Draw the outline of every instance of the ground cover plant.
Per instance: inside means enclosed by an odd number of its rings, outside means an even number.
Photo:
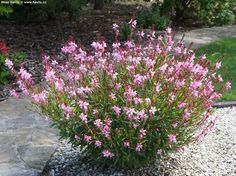
[[[79,147],[96,161],[106,165],[112,165],[131,168],[140,167],[153,162],[157,159],[179,150],[184,146],[205,136],[213,126],[216,120],[211,117],[213,102],[222,96],[222,93],[230,88],[231,84],[223,81],[217,70],[221,67],[221,62],[211,64],[204,55],[196,58],[194,51],[185,47],[183,41],[173,42],[171,29],[167,28],[165,34],[157,36],[154,31],[147,33],[140,31],[134,32],[136,25],[136,21],[132,20],[128,23],[132,36],[139,38],[137,42],[130,38],[123,44],[119,43],[119,25],[113,24],[116,42],[112,44],[112,50],[107,49],[107,44],[101,38],[91,44],[93,52],[89,53],[83,47],[72,40],[68,41],[62,49],[66,63],[60,64],[54,57],[44,56],[43,61],[47,85],[34,85],[31,74],[24,69],[23,64],[18,72],[14,70],[14,65],[9,58],[5,61],[8,67],[18,80],[18,85],[25,95],[31,96],[33,101],[52,121],[54,126],[60,130],[61,137],[68,139],[75,147]],[[11,90],[11,95],[19,97],[15,90]]]
[[[228,80],[232,80],[232,89],[224,94],[221,100],[236,100],[236,71],[235,73],[236,67],[236,49],[235,51],[236,45],[236,38],[225,38],[227,39],[222,39],[207,45],[199,48],[197,51],[198,55],[203,52],[207,51],[207,55],[208,59],[215,63],[220,59],[218,58],[222,58],[221,60],[223,61],[222,64],[221,72],[223,73],[223,79]]]

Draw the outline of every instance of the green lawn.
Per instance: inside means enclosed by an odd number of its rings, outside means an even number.
[[[219,40],[215,42],[209,44],[199,48],[197,51],[197,55],[200,53],[205,53],[203,52],[207,51],[207,58],[214,62],[214,63],[220,58],[223,56],[224,56],[222,60],[222,67],[220,70],[222,74],[224,80],[232,80],[232,89],[228,92],[226,92],[222,98],[222,100],[236,100],[236,38],[224,38],[226,39]]]

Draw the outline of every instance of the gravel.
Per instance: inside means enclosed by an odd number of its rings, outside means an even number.
[[[72,148],[66,141],[61,141],[56,151],[47,165],[43,173],[43,176],[133,176],[153,176],[157,175],[172,176],[236,176],[236,107],[232,108],[226,108],[216,109],[213,115],[219,117],[214,130],[202,141],[188,146],[181,152],[172,154],[169,159],[159,161],[150,166],[135,170],[118,170],[114,168],[104,168],[96,164],[89,158],[81,154],[81,152]]]

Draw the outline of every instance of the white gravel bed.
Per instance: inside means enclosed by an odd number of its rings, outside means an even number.
[[[133,171],[117,170],[113,168],[102,168],[94,163],[93,163],[91,159],[81,155],[79,151],[72,148],[70,144],[67,144],[64,140],[60,143],[58,148],[52,157],[44,171],[43,176],[125,176],[129,175],[140,176],[153,176],[157,175],[174,176],[236,176],[236,107],[232,108],[225,108],[217,109],[212,116],[218,116],[219,118],[213,131],[202,141],[186,147],[184,151],[174,154],[167,160],[158,162],[154,165]]]

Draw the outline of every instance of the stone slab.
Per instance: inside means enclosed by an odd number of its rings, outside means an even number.
[[[25,98],[21,99],[10,98],[0,103],[0,176],[35,176],[40,175],[47,162],[55,150],[58,141],[57,130],[49,128],[49,121],[39,114],[33,106],[29,99]]]

